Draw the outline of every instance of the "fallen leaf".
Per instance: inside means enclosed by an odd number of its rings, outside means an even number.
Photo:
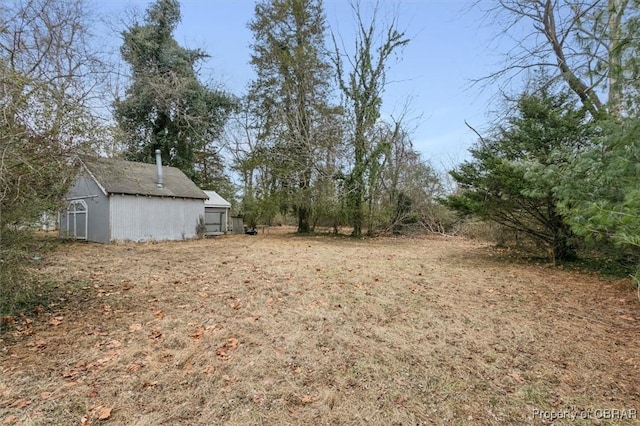
[[[227,305],[233,309],[235,310],[239,310],[242,306],[242,304],[236,299],[232,298],[227,301]]]
[[[17,422],[17,418],[15,415],[11,415],[4,418],[2,425],[11,425],[16,423]]]
[[[145,382],[143,386],[144,391],[145,390],[157,386],[159,382],[157,381],[154,381],[150,382]]]
[[[47,400],[51,398],[52,394],[51,392],[43,392],[39,394],[40,399]]]
[[[230,352],[236,349],[239,342],[237,338],[231,337],[227,338],[227,342],[216,350],[216,354],[219,359],[227,359],[230,357],[229,352]]]
[[[89,418],[87,416],[83,416],[80,421],[81,421],[81,426],[84,426],[89,424]]]
[[[51,319],[48,323],[53,326],[57,326],[61,324],[64,318],[65,317],[59,316]]]
[[[261,393],[255,393],[252,397],[253,402],[256,404],[262,404],[264,400],[264,395]]]
[[[201,340],[204,334],[205,328],[203,325],[198,325],[195,330],[194,333],[191,334],[191,337],[197,340]]]
[[[140,362],[139,361],[132,363],[127,366],[127,371],[132,372],[136,372],[140,370],[143,366],[144,365]]]
[[[524,383],[525,381],[525,380],[519,373],[514,371],[509,374],[510,376],[511,377],[519,383]]]
[[[229,337],[231,338],[228,338],[228,341],[230,349],[232,349],[232,350],[236,348],[238,344],[239,340],[233,337]]]
[[[317,401],[318,399],[317,397],[313,397],[309,395],[304,395],[300,398],[300,402],[303,404],[309,404]]]
[[[627,315],[622,315],[619,317],[627,321],[635,321],[635,318],[632,317]]]
[[[154,316],[159,319],[163,319],[165,316],[165,315],[162,310],[158,310],[160,311],[155,312]]]
[[[121,341],[117,339],[113,339],[106,344],[106,348],[111,349],[116,349],[122,346],[122,341]]]
[[[31,403],[32,402],[26,399],[22,398],[21,399],[15,400],[10,406],[13,408],[23,408]]]
[[[130,333],[131,332],[133,332],[138,331],[142,329],[142,324],[138,323],[136,323],[129,326]]]
[[[101,420],[108,420],[111,416],[111,414],[112,408],[108,407],[103,407],[99,410],[98,415],[98,419]]]

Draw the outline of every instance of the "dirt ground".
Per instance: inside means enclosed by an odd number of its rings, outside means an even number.
[[[483,242],[440,236],[359,240],[328,236],[300,237],[289,233],[292,229],[272,229],[256,236],[237,235],[182,242],[106,245],[67,243],[43,262],[42,272],[56,281],[60,294],[54,302],[16,319],[12,327],[0,335],[0,424],[206,425],[291,424],[379,425],[512,424],[640,424],[640,303],[630,281],[611,281],[549,265],[517,263]]]

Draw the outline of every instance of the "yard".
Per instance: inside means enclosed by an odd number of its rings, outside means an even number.
[[[516,263],[497,249],[477,241],[440,236],[359,240],[339,237],[303,237],[275,230],[255,236],[237,235],[182,242],[107,245],[68,243],[42,262],[42,273],[59,283],[54,302],[20,318],[0,336],[0,424],[127,424],[146,425],[169,424],[303,424],[407,424],[584,424],[637,424],[640,407],[640,301],[629,280],[612,281],[545,264]]]

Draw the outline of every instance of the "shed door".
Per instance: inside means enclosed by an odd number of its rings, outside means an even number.
[[[75,200],[70,202],[67,208],[66,221],[67,219],[66,228],[69,238],[84,240],[87,240],[88,222],[88,211],[86,202],[83,200]]]
[[[205,209],[205,224],[207,233],[219,232],[223,232],[223,228],[222,226],[224,222],[224,217],[225,217],[224,213],[210,209]]]

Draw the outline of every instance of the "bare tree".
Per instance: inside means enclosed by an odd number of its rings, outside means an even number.
[[[554,70],[550,75],[563,79],[568,86],[580,99],[584,108],[594,116],[606,111],[615,116],[619,116],[623,112],[625,93],[636,88],[632,87],[637,79],[637,70],[627,65],[637,57],[638,46],[635,31],[638,19],[638,3],[628,0],[491,0],[488,8],[485,1],[479,1],[474,4],[484,9],[491,22],[503,22],[502,33],[515,41],[515,46],[505,54],[505,64],[501,69],[477,81],[486,82],[507,81],[522,72],[537,68],[544,68]],[[531,28],[530,32],[520,33],[523,28]]]
[[[374,8],[372,16],[368,23],[364,19],[359,2],[351,4],[357,27],[354,52],[351,57],[345,53],[346,48],[338,42],[334,33],[333,40],[335,49],[334,62],[337,72],[340,88],[347,102],[347,109],[351,112],[353,119],[352,127],[353,131],[353,168],[346,178],[348,193],[348,202],[353,228],[353,236],[361,236],[364,213],[363,206],[365,191],[367,166],[380,155],[380,150],[368,144],[368,134],[373,131],[380,114],[383,93],[386,87],[386,69],[394,53],[409,43],[410,39],[399,29],[395,18],[381,30],[377,21],[378,5]]]
[[[260,126],[258,122],[258,118],[251,114],[252,109],[249,98],[245,97],[239,100],[239,107],[230,117],[225,127],[223,134],[224,143],[226,150],[230,156],[233,170],[240,175],[243,194],[254,197],[254,186],[256,170],[258,169],[260,161],[258,157],[259,147],[259,142],[258,133]]]

